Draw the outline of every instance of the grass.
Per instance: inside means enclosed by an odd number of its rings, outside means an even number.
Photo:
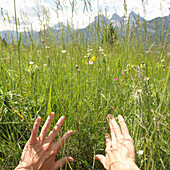
[[[94,162],[94,155],[98,153],[104,154],[105,148],[104,134],[109,131],[107,116],[109,113],[117,117],[119,113],[124,116],[131,135],[134,141],[136,153],[136,162],[140,169],[168,169],[169,165],[169,96],[169,81],[170,73],[169,69],[170,61],[169,53],[170,49],[168,42],[157,42],[153,45],[152,41],[141,41],[141,33],[137,32],[126,37],[124,41],[121,38],[112,45],[106,42],[102,44],[97,39],[87,42],[82,42],[80,37],[81,33],[72,37],[66,42],[57,43],[52,35],[44,37],[44,44],[38,46],[35,41],[31,46],[23,46],[22,43],[17,45],[8,44],[6,47],[0,41],[0,135],[0,165],[2,169],[13,169],[19,162],[23,147],[29,138],[35,119],[38,115],[42,117],[41,128],[51,110],[56,113],[54,120],[51,126],[51,129],[62,114],[66,119],[59,136],[63,135],[67,131],[71,129],[75,132],[69,141],[58,154],[56,159],[66,155],[72,156],[76,161],[70,165],[66,164],[65,169],[102,169],[102,165],[98,162]],[[95,60],[93,64],[89,66],[88,62],[95,55]],[[99,44],[103,50],[103,53],[99,51]],[[143,155],[139,154],[139,150],[143,150]],[[90,51],[90,58],[86,57]],[[78,69],[74,67],[78,64]],[[48,42],[52,38],[52,42]]]

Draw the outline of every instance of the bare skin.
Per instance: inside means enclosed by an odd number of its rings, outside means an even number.
[[[119,122],[121,129],[119,127],[117,123],[112,115],[109,115],[109,124],[111,133],[111,139],[109,134],[107,134],[105,135],[106,143],[105,156],[101,155],[97,155],[96,154],[95,159],[100,161],[103,165],[105,169],[110,170],[135,170],[139,169],[135,163],[135,152],[134,148],[133,141],[129,133],[128,129],[124,120],[122,116],[118,115]]]
[[[67,158],[65,157],[57,161],[55,161],[55,159],[56,155],[59,150],[67,141],[71,136],[73,132],[72,130],[68,131],[65,135],[55,142],[53,142],[59,131],[64,122],[65,118],[64,116],[60,117],[60,118],[52,130],[47,137],[47,134],[51,123],[53,119],[55,114],[54,113],[50,113],[43,127],[39,136],[37,138],[41,119],[39,116],[36,120],[34,124],[30,139],[29,139],[24,148],[19,165],[17,166],[15,170],[20,170],[18,169],[27,170],[56,170],[60,168],[60,166],[66,164],[66,162],[73,162],[74,160],[71,156]]]

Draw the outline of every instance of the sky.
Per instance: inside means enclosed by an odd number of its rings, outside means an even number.
[[[44,29],[44,25],[54,26],[59,22],[68,23],[76,28],[81,28],[86,27],[89,23],[93,21],[95,16],[99,14],[104,14],[109,20],[113,14],[116,13],[120,16],[123,16],[125,13],[123,3],[124,5],[124,0],[85,0],[91,2],[91,11],[89,7],[85,9],[84,0],[74,0],[75,4],[74,5],[74,12],[72,12],[73,0],[15,0],[16,4],[16,13],[18,20],[18,27],[19,31],[25,31],[33,29],[34,30],[39,31],[40,29]],[[165,16],[169,15],[170,11],[170,0],[126,0],[127,6],[127,15],[132,11],[148,20],[161,16]],[[16,30],[15,19],[14,4],[14,0],[0,0],[0,11],[1,9],[0,18],[0,31],[7,30]]]

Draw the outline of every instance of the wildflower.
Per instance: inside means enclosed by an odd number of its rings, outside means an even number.
[[[94,63],[91,61],[89,61],[89,64],[92,65]]]
[[[113,111],[114,108],[115,107],[111,107]]]
[[[95,57],[94,56],[89,60],[92,62],[96,61],[95,60]]]
[[[76,65],[75,68],[78,69],[78,65]]]
[[[88,56],[90,56],[90,53],[87,53]]]
[[[45,46],[46,49],[50,49],[50,46]]]
[[[113,78],[114,81],[118,80],[118,78]]]
[[[80,69],[76,70],[79,72],[80,72]]]
[[[30,60],[29,64],[32,65],[35,63],[31,61]]]
[[[138,89],[137,92],[141,93],[142,91],[142,89]]]
[[[124,75],[126,72],[126,70],[124,70],[123,73]]]
[[[144,61],[142,61],[142,64],[144,64]]]
[[[48,65],[46,64],[42,65],[45,67]]]
[[[137,153],[140,155],[143,155],[143,150],[139,150]]]
[[[144,80],[147,81],[149,80],[149,77],[145,77]]]
[[[163,68],[165,68],[165,65],[163,65]]]
[[[103,52],[103,49],[101,48],[100,47],[98,51],[100,52]]]
[[[66,53],[66,50],[62,50],[62,53]]]
[[[164,62],[164,59],[162,59],[161,62]]]

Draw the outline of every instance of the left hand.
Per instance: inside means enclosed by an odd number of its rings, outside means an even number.
[[[71,157],[67,157],[69,158],[64,157],[55,162],[55,159],[56,155],[59,150],[67,141],[71,136],[73,132],[72,130],[68,131],[65,135],[55,142],[53,142],[59,131],[64,122],[65,118],[64,116],[60,117],[60,118],[48,136],[49,137],[46,137],[51,123],[53,119],[55,114],[51,112],[43,126],[43,127],[39,136],[40,137],[37,137],[41,120],[40,116],[36,119],[30,138],[26,144],[23,151],[19,165],[17,166],[15,170],[23,169],[36,170],[56,170],[60,168],[60,166],[66,164],[67,160],[68,162],[72,162],[75,160]]]

